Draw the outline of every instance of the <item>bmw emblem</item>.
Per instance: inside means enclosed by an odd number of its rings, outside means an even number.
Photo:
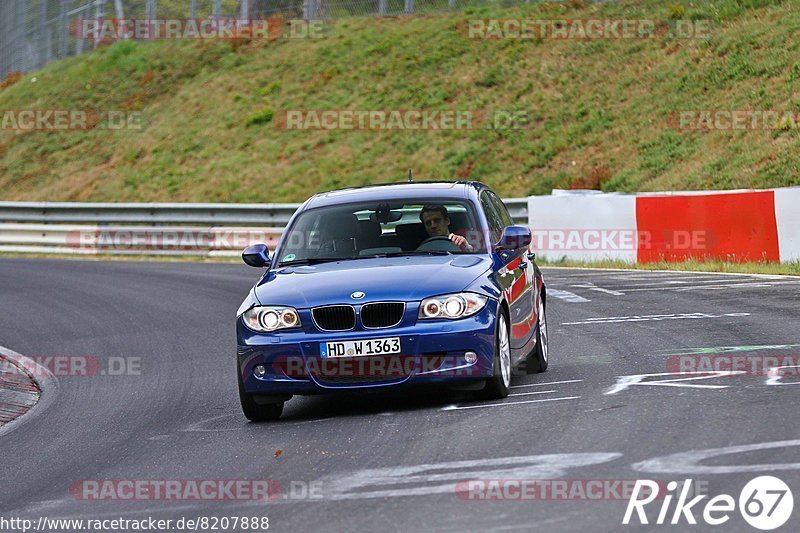
[[[359,300],[364,298],[365,297],[365,293],[360,291],[355,291],[357,292],[353,292],[350,296],[352,299]]]

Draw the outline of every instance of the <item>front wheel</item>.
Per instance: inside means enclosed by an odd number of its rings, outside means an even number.
[[[546,312],[545,300],[540,295],[538,309],[538,327],[535,351],[529,356],[528,365],[528,369],[529,373],[536,373],[543,372],[548,368],[549,352],[549,348],[547,331]]]
[[[265,404],[257,403],[253,395],[245,392],[240,370],[237,367],[238,385],[239,397],[243,413],[247,419],[253,422],[263,422],[278,420],[283,412],[284,402],[280,402]]]
[[[498,312],[495,345],[495,355],[493,365],[493,376],[487,380],[485,387],[479,392],[479,396],[484,399],[502,399],[508,396],[509,392],[511,373],[511,358],[508,320],[504,312]]]

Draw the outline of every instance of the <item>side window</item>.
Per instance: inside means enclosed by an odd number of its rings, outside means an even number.
[[[500,240],[504,226],[503,219],[486,191],[481,196],[481,204],[485,214],[488,223],[492,244],[496,243]]]
[[[495,192],[487,191],[486,194],[492,202],[500,216],[502,220],[503,227],[509,226],[514,224],[513,220],[510,215],[505,205]]]

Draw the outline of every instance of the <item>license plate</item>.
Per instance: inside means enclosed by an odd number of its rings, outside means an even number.
[[[398,354],[401,352],[401,345],[399,337],[388,338],[350,341],[330,342],[320,343],[321,357],[350,357],[379,355]]]

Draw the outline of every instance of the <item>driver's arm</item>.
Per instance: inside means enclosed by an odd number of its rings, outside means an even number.
[[[467,251],[469,252],[474,251],[474,247],[469,243],[465,237],[458,235],[454,233],[450,233],[448,237],[451,241],[463,251]]]

